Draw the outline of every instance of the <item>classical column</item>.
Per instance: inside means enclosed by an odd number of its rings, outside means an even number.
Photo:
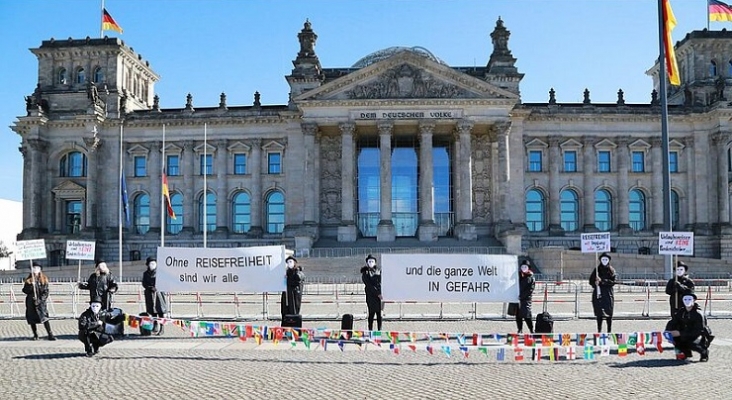
[[[161,162],[161,157],[162,141],[153,141],[150,145],[150,157],[147,168],[148,176],[148,183],[150,190],[150,231],[159,233],[161,228],[160,224],[161,214],[165,212],[161,207],[162,191]]]
[[[217,193],[216,200],[216,232],[225,233],[229,231],[228,227],[230,226],[228,218],[229,214],[227,206],[230,204],[228,196],[227,162],[228,158],[227,139],[221,139],[214,142],[217,148],[213,155],[215,160],[216,188]]]
[[[251,214],[251,224],[249,234],[255,237],[259,237],[263,234],[262,213],[263,215],[261,173],[262,175],[262,151],[261,153],[262,140],[258,138],[251,139],[249,143],[251,147],[251,158],[250,162],[251,172],[251,204],[250,208]]]
[[[627,234],[632,233],[629,224],[629,188],[628,179],[629,157],[629,151],[628,147],[629,137],[623,136],[617,139],[618,143],[617,152],[618,178],[617,182],[618,206],[618,222],[619,220],[618,229],[621,234]]]
[[[347,242],[352,242],[357,240],[357,228],[355,222],[355,187],[354,182],[356,178],[355,169],[355,150],[354,141],[355,125],[353,122],[339,123],[339,127],[341,134],[341,191],[341,224],[338,228],[338,241]]]
[[[392,150],[391,146],[393,123],[389,121],[381,121],[377,123],[380,139],[380,219],[377,228],[377,242],[389,242],[395,240],[395,228],[392,219],[392,181],[391,164]]]
[[[437,226],[434,221],[434,201],[433,197],[434,179],[433,148],[433,132],[435,125],[431,120],[430,122],[421,122],[419,125],[420,132],[419,177],[419,203],[420,218],[418,230],[418,236],[420,241],[427,241],[429,242],[438,240],[438,231]]]
[[[505,126],[502,124],[495,127],[497,130],[496,138],[497,144],[497,171],[494,171],[493,176],[497,178],[497,183],[495,186],[498,190],[494,199],[498,202],[497,212],[497,218],[500,223],[508,223],[511,219],[508,205],[511,194],[511,189],[509,186],[510,169],[509,147],[508,143],[510,126]]]
[[[459,176],[459,194],[457,214],[458,223],[455,229],[459,240],[477,240],[477,233],[475,227],[472,222],[472,160],[471,133],[474,123],[468,120],[461,120],[456,124],[458,138],[459,158],[458,172]]]
[[[194,196],[195,191],[194,184],[194,176],[197,172],[195,154],[193,149],[194,145],[193,141],[188,140],[183,142],[183,157],[181,169],[184,176],[183,201],[183,212],[184,218],[183,231],[195,232],[198,225],[194,213],[196,202]]]
[[[55,214],[53,232],[59,234],[63,232],[64,226],[63,227],[64,222],[65,208],[64,210],[65,203],[63,199],[56,197],[54,203],[55,210]]]
[[[27,141],[30,146],[31,164],[31,168],[29,172],[30,176],[30,181],[31,195],[29,199],[30,207],[30,228],[38,230],[42,230],[42,216],[41,209],[42,201],[46,196],[42,188],[43,176],[43,172],[45,169],[45,159],[44,154],[49,144],[42,140],[36,139],[32,139]]]
[[[652,219],[651,227],[655,233],[663,230],[664,224],[663,214],[664,208],[664,197],[669,195],[663,192],[663,164],[662,141],[660,137],[655,137],[651,139],[652,146],[651,151],[652,167],[652,179],[651,183],[652,197]]]
[[[694,178],[695,176],[695,141],[693,135],[684,138],[685,152],[687,154],[686,161],[686,171],[685,171],[687,186],[687,194],[686,198],[687,212],[686,225],[685,230],[693,229],[696,222],[696,204],[695,197],[697,185]]]
[[[304,198],[303,223],[309,225],[316,225],[317,218],[316,213],[316,206],[318,199],[315,182],[317,181],[315,173],[316,169],[315,164],[316,157],[315,156],[316,151],[315,146],[315,136],[318,131],[318,127],[317,123],[303,123],[301,125],[304,138],[304,170]]]
[[[709,169],[709,156],[711,152],[709,144],[709,137],[704,133],[696,134],[693,156],[695,163],[693,180],[695,181],[696,189],[692,196],[696,204],[696,213],[694,229],[695,233],[702,235],[709,235],[712,233],[709,225],[709,217],[711,210],[710,192],[715,181],[710,179],[711,173]]]
[[[22,227],[23,231],[31,227],[30,222],[30,200],[32,197],[31,191],[27,189],[31,187],[31,181],[29,173],[22,173],[22,205],[23,212],[22,219]],[[23,159],[23,171],[32,171],[32,165],[30,146],[27,144],[19,147],[19,151],[21,152]]]
[[[583,186],[585,194],[583,197],[583,215],[584,223],[583,232],[595,232],[598,230],[595,225],[595,206],[594,202],[595,198],[594,188],[595,186],[592,181],[592,177],[594,172],[594,162],[595,158],[594,139],[586,136],[587,137],[583,137],[583,154],[582,158],[583,162],[582,170],[583,174]]]
[[[562,235],[564,231],[561,226],[561,216],[560,187],[559,176],[562,159],[560,148],[560,136],[548,136],[549,148],[548,164],[549,168],[548,203],[549,235]]]
[[[727,153],[729,138],[729,133],[721,133],[714,137],[715,141],[714,143],[717,150],[717,174],[718,182],[717,186],[718,210],[718,217],[717,221],[720,225],[722,229],[728,230],[730,222],[729,211],[729,189],[728,174]]]

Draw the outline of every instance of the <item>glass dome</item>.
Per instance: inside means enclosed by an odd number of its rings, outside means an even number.
[[[446,63],[437,57],[424,47],[418,46],[411,47],[395,46],[396,47],[391,47],[374,52],[362,58],[353,64],[352,68],[363,68],[392,56],[403,51],[409,51],[421,56],[442,64],[447,65]]]

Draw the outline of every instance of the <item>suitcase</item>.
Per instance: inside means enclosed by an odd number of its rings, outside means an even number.
[[[140,336],[149,336],[151,335],[153,331],[154,323],[152,319],[141,319],[139,325]],[[140,313],[140,317],[149,317],[148,313],[142,312],[144,313]]]
[[[284,316],[281,326],[283,327],[302,328],[302,316],[299,314],[289,314]]]
[[[104,316],[105,326],[105,333],[112,336],[124,336],[124,328],[125,314],[120,308],[114,308],[107,311]]]
[[[553,325],[554,323],[553,318],[547,310],[548,289],[545,285],[543,307],[543,311],[536,316],[535,333],[553,333]]]

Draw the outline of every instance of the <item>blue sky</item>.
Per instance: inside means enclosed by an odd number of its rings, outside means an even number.
[[[228,105],[251,105],[254,91],[260,91],[262,104],[286,104],[289,90],[284,76],[290,73],[299,46],[297,35],[307,17],[318,35],[316,50],[323,67],[348,67],[367,54],[390,46],[423,46],[452,66],[485,66],[492,50],[490,34],[499,15],[511,33],[509,46],[524,77],[521,86],[523,102],[547,102],[549,88],[555,88],[558,102],[580,102],[585,88],[590,89],[592,102],[614,102],[621,87],[627,103],[649,103],[652,81],[645,73],[658,55],[657,0],[315,0],[303,1],[281,0],[105,0],[107,9],[124,30],[123,34],[104,32],[110,36],[118,36],[147,60],[162,79],[155,87],[163,108],[184,107],[187,92],[194,96],[194,106],[216,106],[221,92],[226,92]],[[26,115],[23,97],[33,91],[37,81],[37,60],[27,49],[40,46],[42,40],[99,37],[101,0],[0,0],[0,88],[0,198],[22,200],[22,158],[17,149],[21,138],[8,128],[18,116]],[[679,24],[673,34],[674,42],[682,39],[689,31],[706,29],[706,0],[671,0]],[[712,22],[711,30],[732,29],[732,24]]]

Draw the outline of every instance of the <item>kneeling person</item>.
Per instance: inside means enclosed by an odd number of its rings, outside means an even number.
[[[705,319],[699,311],[699,306],[696,304],[697,296],[693,293],[683,295],[682,299],[684,307],[677,310],[670,324],[673,330],[670,331],[674,342],[674,346],[688,358],[692,357],[692,350],[700,353],[700,361],[704,362],[708,361],[708,343],[704,337],[705,327],[706,326]]]
[[[105,333],[104,319],[104,315],[101,311],[102,307],[101,299],[95,299],[90,302],[90,307],[81,314],[79,318],[79,332],[78,336],[80,341],[84,343],[86,355],[90,357],[97,353],[101,347],[113,341],[113,337]]]

